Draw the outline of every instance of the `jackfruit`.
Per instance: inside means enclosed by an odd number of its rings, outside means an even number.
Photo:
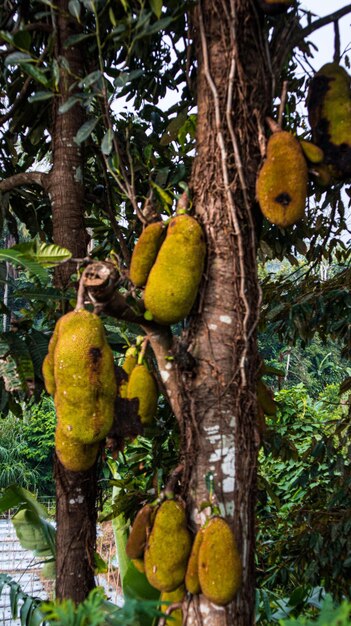
[[[299,141],[291,134],[285,131],[272,133],[267,146],[267,157],[259,173],[256,184],[256,191],[261,210],[265,217],[274,224],[285,227],[293,224],[303,217],[307,192],[308,171],[306,162]]]
[[[138,414],[143,425],[150,425],[154,419],[157,409],[157,401],[158,397],[157,386],[154,378],[145,365],[137,365],[132,371],[128,381],[127,392],[127,398],[130,399],[137,398],[139,402]]]
[[[307,105],[313,140],[324,151],[326,164],[333,166],[333,176],[337,178],[343,178],[351,175],[351,98],[350,77],[344,68],[333,62],[324,65],[313,78],[310,84],[307,100]]]
[[[185,581],[186,589],[193,595],[201,593],[201,589],[199,579],[198,566],[199,552],[203,537],[203,529],[200,529],[197,533],[193,544],[187,566]]]
[[[124,370],[128,377],[128,379],[121,381],[118,391],[118,395],[122,398],[127,398],[127,394],[128,380],[131,373],[134,368],[137,364],[138,360],[137,351],[135,346],[131,346],[126,352],[124,361],[122,365],[122,369]]]
[[[159,507],[157,511],[150,536],[144,554],[145,573],[150,584],[160,591],[172,591],[181,585],[185,577],[187,562],[191,548],[191,537],[187,527],[186,517],[184,507],[180,502],[173,500],[166,500]]]
[[[222,517],[213,517],[203,529],[203,537],[199,551],[199,579],[202,592],[210,601],[221,606],[225,605],[232,601],[241,584],[242,570],[241,562],[233,532],[227,522]]]
[[[259,5],[264,12],[268,14],[274,15],[285,11],[291,6],[295,4],[295,0],[258,0]]]
[[[143,557],[144,551],[147,541],[148,536],[151,530],[154,507],[146,503],[138,513],[135,519],[128,539],[126,545],[126,552],[128,557],[132,559],[139,559]]]
[[[157,255],[161,246],[164,234],[164,226],[162,222],[155,222],[150,224],[144,229],[135,246],[132,255],[129,276],[134,285],[138,287],[142,287],[146,284],[149,273],[156,260]]]
[[[59,334],[60,319],[57,321],[54,331],[49,343],[48,350],[48,354],[45,356],[42,367],[42,372],[44,380],[45,387],[47,391],[50,395],[54,396],[56,388],[55,378],[54,371],[54,354]]]
[[[64,467],[69,470],[75,472],[81,472],[86,471],[92,467],[96,460],[99,449],[99,443],[89,444],[84,444],[67,437],[62,430],[59,423],[56,428],[55,437],[55,448],[57,456]]]
[[[54,364],[54,374],[55,390],[54,399],[58,421],[62,433],[67,437],[81,443],[92,444],[102,440],[109,431],[112,425],[114,413],[114,402],[117,390],[114,370],[113,355],[105,337],[103,325],[98,316],[85,310],[71,312],[61,317],[56,326],[52,341],[49,346],[48,365],[43,370],[47,387],[52,387],[51,380],[51,364]]]
[[[196,297],[203,271],[206,249],[202,228],[194,218],[184,213],[171,219],[167,231],[167,236],[160,249],[156,261],[151,270],[148,278],[144,294],[144,301],[146,309],[151,312],[153,319],[160,324],[173,324],[183,319],[190,313]]]
[[[318,146],[312,142],[304,140],[299,140],[300,144],[305,156],[309,162],[316,164],[322,163],[324,159],[324,153],[322,149]]]
[[[165,613],[171,604],[180,603],[183,599],[185,594],[185,589],[184,585],[182,585],[173,591],[167,592],[162,592],[160,597],[161,605],[160,610]],[[167,620],[167,624],[175,626],[182,626],[183,621],[183,617],[182,608],[177,608],[169,614],[172,619]],[[169,602],[170,604],[164,604]]]

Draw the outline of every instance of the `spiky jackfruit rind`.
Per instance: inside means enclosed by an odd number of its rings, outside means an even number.
[[[102,440],[108,433],[112,425],[114,413],[114,402],[117,390],[114,367],[113,354],[106,340],[103,325],[98,316],[85,310],[69,312],[59,320],[58,335],[54,351],[54,374],[56,389],[54,398],[58,422],[62,431],[66,437],[84,444],[92,444]]]
[[[195,595],[201,593],[201,589],[198,572],[199,552],[203,537],[203,529],[199,529],[195,537],[188,562],[187,567],[185,578],[185,584],[186,588],[191,594]]]
[[[182,602],[185,595],[185,589],[184,585],[182,585],[175,590],[168,592],[162,592],[160,598],[161,605],[160,610],[165,613],[170,605],[173,604]],[[171,624],[174,626],[182,626],[183,620],[183,616],[182,609],[178,608],[171,612],[172,622],[171,620],[167,621],[167,624]]]
[[[304,140],[299,140],[302,149],[305,156],[310,163],[317,164],[322,163],[324,159],[324,153],[322,149],[318,146],[312,142]]]
[[[54,396],[56,388],[54,369],[54,354],[59,334],[60,318],[57,322],[53,333],[50,340],[48,348],[48,353],[44,359],[42,367],[42,371],[44,380],[45,387],[47,391],[50,395]]]
[[[194,304],[203,272],[206,249],[203,231],[199,223],[192,216],[181,214],[171,219],[167,231],[167,236],[160,249],[155,263],[150,272],[144,294],[145,307],[152,315],[153,320],[161,324],[167,325],[179,322],[189,314]]]
[[[153,525],[144,554],[145,573],[150,584],[158,590],[168,592],[174,590],[183,583],[186,571],[187,562],[191,548],[191,537],[187,527],[186,514],[183,506],[180,502],[173,500],[166,500],[158,508]]]
[[[127,392],[127,398],[130,399],[137,398],[139,401],[138,414],[143,425],[150,425],[156,415],[158,394],[157,387],[154,377],[145,365],[137,365],[132,371],[128,381]]]
[[[137,513],[128,539],[126,545],[126,552],[128,557],[132,559],[141,559],[143,556],[148,536],[151,530],[152,522],[152,517],[154,509],[151,505],[147,504]]]
[[[241,585],[242,571],[241,561],[234,536],[233,532],[227,522],[222,517],[213,517],[203,529],[203,537],[199,551],[199,579],[202,592],[210,601],[217,605],[224,606],[232,601]]]
[[[56,428],[55,437],[55,447],[56,453],[60,461],[65,468],[73,472],[84,472],[91,468],[95,464],[99,449],[99,443],[91,444],[84,444],[67,437],[58,424]]]
[[[164,235],[164,224],[161,222],[156,222],[150,224],[144,229],[135,246],[132,255],[129,276],[134,285],[138,287],[142,287],[146,284],[149,273],[156,260],[156,258],[162,243]]]
[[[291,133],[283,131],[273,133],[269,139],[267,147],[267,157],[259,173],[256,184],[257,197],[263,215],[272,223],[284,228],[295,223],[304,216],[304,212],[307,193],[308,171],[306,162],[299,142]]]
[[[351,98],[350,77],[344,68],[333,62],[324,65],[315,75],[310,84],[307,100],[307,105],[313,141],[324,150],[326,164],[333,166],[333,177],[342,178],[351,176]]]

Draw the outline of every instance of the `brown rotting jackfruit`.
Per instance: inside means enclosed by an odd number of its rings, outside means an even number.
[[[132,527],[126,546],[126,552],[128,557],[132,559],[139,559],[143,557],[144,551],[147,541],[148,536],[151,530],[152,522],[152,516],[155,508],[148,504],[146,504],[137,514]]]
[[[299,141],[291,134],[285,131],[273,132],[269,139],[267,147],[267,157],[259,173],[256,184],[257,197],[263,214],[269,221],[281,227],[286,227],[293,224],[303,217],[307,193],[308,169]]]
[[[334,62],[325,64],[315,75],[310,84],[307,100],[307,105],[313,140],[324,152],[326,164],[332,168],[333,177],[342,179],[351,175],[351,96],[350,77],[345,69]]]

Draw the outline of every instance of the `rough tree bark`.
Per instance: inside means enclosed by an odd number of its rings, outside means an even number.
[[[84,76],[84,65],[81,51],[78,46],[65,46],[66,39],[77,33],[78,23],[68,13],[68,0],[59,0],[56,4],[57,8],[54,29],[56,37],[55,55],[57,60],[65,59],[65,64],[61,64],[59,90],[59,96],[53,110],[52,126],[53,130],[52,141],[53,162],[47,186],[52,208],[53,230],[54,243],[69,249],[75,257],[82,258],[86,255],[87,235],[84,225],[84,197],[83,174],[84,161],[81,149],[73,140],[84,119],[83,110],[77,104],[66,113],[59,113],[59,107],[73,94],[69,89],[78,76]],[[84,473],[76,473],[66,470],[56,457],[55,462],[57,533],[56,586],[56,598],[71,598],[77,603],[83,601],[94,585],[94,552],[96,536],[96,491],[97,487],[96,466]],[[55,282],[57,287],[64,289],[69,285],[72,273],[76,268],[74,263],[61,266],[55,273]]]
[[[259,292],[256,263],[255,218],[255,180],[261,158],[259,142],[265,115],[271,100],[270,82],[260,41],[257,18],[250,0],[201,0],[193,13],[193,27],[198,65],[197,88],[198,115],[197,148],[191,183],[195,212],[206,233],[208,256],[204,282],[200,294],[197,314],[193,315],[181,343],[196,361],[196,368],[187,372],[176,358],[174,362],[178,384],[177,399],[170,390],[170,398],[183,432],[184,491],[195,525],[201,523],[200,505],[209,498],[204,478],[213,473],[215,495],[222,513],[233,527],[242,559],[243,569],[242,587],[234,601],[225,608],[216,607],[202,596],[191,600],[185,620],[186,625],[221,626],[251,626],[254,622],[254,568],[256,461],[258,442],[256,427],[256,381],[258,366],[255,332],[259,311]],[[173,376],[169,366],[161,373],[167,387]]]

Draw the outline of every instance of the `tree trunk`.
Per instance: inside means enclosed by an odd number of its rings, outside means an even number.
[[[197,363],[195,371],[181,373],[182,399],[179,419],[183,421],[183,455],[186,467],[184,488],[195,526],[204,521],[200,506],[209,499],[206,483],[213,476],[214,493],[222,514],[233,527],[242,560],[243,570],[242,586],[234,601],[225,608],[216,607],[203,596],[192,598],[186,618],[185,625],[218,626],[250,626],[254,623],[255,589],[254,569],[256,462],[259,437],[256,425],[256,383],[258,364],[255,332],[259,313],[259,290],[256,265],[255,202],[255,181],[261,158],[259,147],[261,129],[271,94],[263,91],[269,81],[264,62],[264,52],[260,51],[257,20],[250,0],[221,0],[218,4],[208,0],[201,0],[192,15],[198,67],[197,88],[198,113],[197,132],[197,150],[191,183],[195,212],[206,233],[208,256],[204,283],[201,290],[197,313],[191,319],[184,343]]]
[[[77,105],[61,115],[58,108],[75,92],[69,89],[78,76],[84,76],[84,67],[82,55],[79,47],[64,47],[67,38],[77,33],[78,23],[68,13],[68,0],[60,0],[56,3],[57,9],[57,18],[55,26],[56,42],[55,54],[57,61],[61,64],[59,90],[60,95],[54,107],[52,124],[53,132],[52,141],[53,163],[49,178],[48,192],[51,200],[53,224],[53,238],[55,243],[69,249],[75,257],[84,257],[86,253],[87,235],[84,225],[84,215],[83,156],[80,148],[73,139],[84,120],[83,110]],[[96,487],[97,481],[96,466],[87,472],[78,473],[67,471],[56,457],[55,462],[57,538],[57,561],[56,594],[57,599],[70,598],[77,602],[82,602],[94,585],[94,551],[96,539]],[[64,290],[69,284],[71,275],[76,269],[76,262],[60,266],[55,272],[55,285]],[[62,57],[66,61],[62,65]]]

